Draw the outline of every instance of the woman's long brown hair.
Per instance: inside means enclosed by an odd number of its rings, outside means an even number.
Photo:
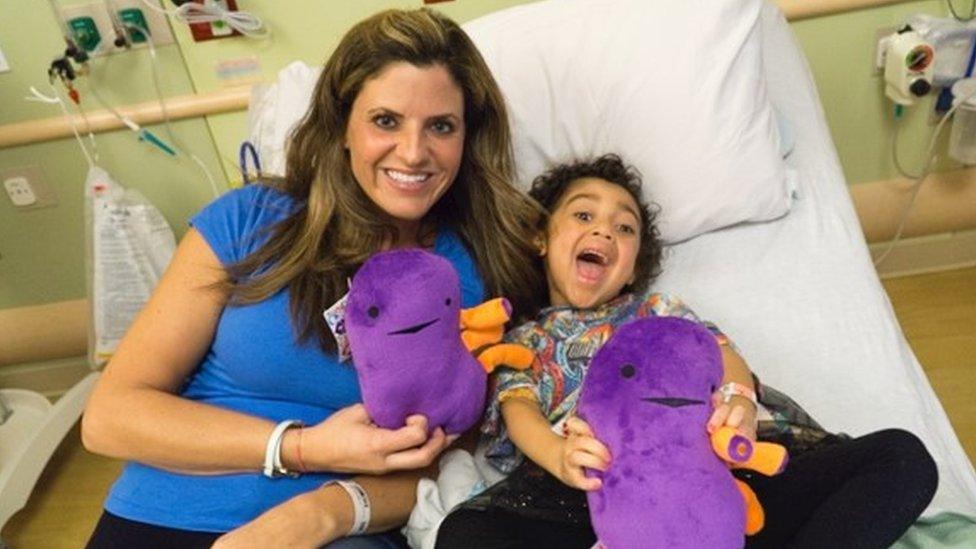
[[[383,212],[363,193],[351,170],[344,139],[352,104],[365,83],[389,64],[402,61],[421,67],[440,65],[446,68],[463,92],[466,134],[460,170],[451,187],[425,216],[423,225],[453,229],[471,250],[489,296],[506,296],[512,303],[516,316],[532,315],[546,297],[544,279],[534,260],[538,251],[532,240],[540,211],[537,205],[514,188],[514,164],[507,116],[501,92],[475,45],[455,22],[429,9],[384,11],[357,24],[347,33],[326,64],[314,91],[311,107],[292,135],[287,150],[285,179],[268,182],[294,197],[300,206],[286,219],[273,227],[267,243],[239,263],[228,267],[228,287],[233,305],[260,302],[286,287],[290,293],[290,309],[299,342],[316,339],[324,350],[334,353],[336,346],[321,313],[347,292],[347,281],[367,258],[398,237],[395,226],[383,221]]]

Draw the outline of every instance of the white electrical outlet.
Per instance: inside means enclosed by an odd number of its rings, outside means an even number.
[[[10,200],[17,209],[30,210],[56,206],[58,202],[55,189],[46,182],[46,177],[39,166],[23,166],[0,171],[0,179],[3,183],[3,188]]]
[[[20,176],[16,176],[4,180],[4,187],[10,199],[15,207],[25,207],[33,205],[37,202],[37,198],[30,183],[26,177]]]
[[[9,72],[10,70],[10,66],[5,57],[2,50],[0,50],[0,73]]]

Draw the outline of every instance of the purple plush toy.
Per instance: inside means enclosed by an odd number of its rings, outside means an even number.
[[[712,410],[711,396],[723,377],[721,354],[713,334],[696,323],[673,317],[642,318],[622,326],[593,358],[583,386],[578,409],[580,417],[589,423],[598,439],[608,446],[613,458],[610,469],[602,474],[603,488],[588,494],[591,518],[600,542],[609,549],[650,548],[741,548],[744,544],[745,502],[727,466],[714,452],[705,427]]]
[[[447,434],[462,433],[478,420],[484,408],[487,375],[484,369],[464,345],[460,333],[460,285],[458,277],[450,261],[415,248],[378,253],[363,265],[353,279],[347,302],[345,325],[367,412],[376,424],[385,428],[400,428],[410,414],[422,414],[427,416],[429,431],[441,425]]]

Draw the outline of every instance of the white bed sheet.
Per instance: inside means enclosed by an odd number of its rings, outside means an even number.
[[[785,19],[776,7],[767,3],[763,14],[764,60],[771,100],[794,127],[796,145],[787,162],[798,171],[798,192],[791,214],[772,222],[739,226],[700,236],[668,249],[663,274],[653,287],[681,296],[702,317],[716,322],[737,344],[749,364],[765,382],[791,395],[829,430],[858,435],[888,427],[904,428],[921,437],[939,465],[940,486],[927,515],[941,510],[976,515],[976,475],[928,381],[904,337],[874,269],[844,179],[809,68]]]

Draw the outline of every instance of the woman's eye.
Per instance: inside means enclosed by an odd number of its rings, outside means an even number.
[[[574,215],[578,220],[586,222],[591,220],[592,216],[589,212],[585,212],[581,211],[582,212],[576,212]]]
[[[440,134],[449,134],[454,132],[455,128],[454,124],[448,121],[435,121],[431,126],[434,132]]]
[[[379,115],[374,117],[373,121],[375,125],[381,128],[387,129],[392,128],[396,125],[396,121],[393,116],[387,115]]]

